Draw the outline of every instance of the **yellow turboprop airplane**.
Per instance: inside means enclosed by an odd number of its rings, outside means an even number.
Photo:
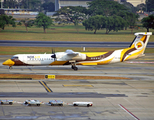
[[[139,57],[144,55],[144,52],[148,42],[150,35],[152,35],[152,32],[142,32],[140,33],[135,33],[135,38],[131,44],[128,48],[118,50],[107,52],[75,52],[71,50],[67,50],[64,52],[59,52],[51,54],[19,54],[15,55],[10,59],[6,60],[3,64],[9,66],[10,69],[13,66],[38,66],[57,65],[72,65],[72,69],[77,70],[79,69],[75,66],[78,65],[102,65],[112,63],[121,62]]]

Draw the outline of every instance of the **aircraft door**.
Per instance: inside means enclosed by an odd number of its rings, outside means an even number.
[[[27,61],[27,55],[23,55],[22,59],[23,58],[22,62],[23,61],[26,65]]]

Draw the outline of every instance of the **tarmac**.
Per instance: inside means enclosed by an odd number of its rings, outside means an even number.
[[[9,70],[7,66],[2,65],[3,61],[4,61],[12,56],[0,55],[0,74],[37,74],[46,75],[50,74],[55,75],[69,75],[100,76],[125,77],[131,79],[110,79],[78,80],[75,78],[71,80],[47,79],[35,80],[5,79],[0,79],[0,99],[14,100],[14,105],[0,105],[0,119],[31,120],[31,119],[36,120],[42,119],[45,120],[79,120],[83,119],[94,120],[134,120],[132,119],[141,120],[154,120],[154,103],[153,105],[154,97],[154,54],[146,54],[146,56],[141,58],[125,62],[99,66],[78,66],[78,71],[71,70],[71,66],[38,66],[34,67],[28,66],[16,66]],[[40,107],[36,106],[27,106],[22,103],[28,99],[36,99],[43,102]],[[93,107],[75,107],[71,104],[76,101],[87,102],[93,102]],[[49,100],[61,100],[65,103],[63,107],[57,106],[51,106],[47,105]],[[48,91],[47,88],[50,88],[51,91]],[[42,81],[44,84],[43,86],[41,83]]]

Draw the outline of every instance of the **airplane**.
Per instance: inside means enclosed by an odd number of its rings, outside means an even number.
[[[117,50],[106,52],[75,52],[72,50],[67,50],[64,52],[54,52],[51,54],[17,54],[12,57],[4,62],[3,65],[8,65],[10,70],[13,66],[35,66],[60,65],[71,65],[71,68],[76,71],[79,69],[75,66],[78,65],[101,65],[119,62],[122,62],[144,56],[144,52],[147,45],[149,39],[152,34],[152,32],[141,32],[139,33],[135,33],[134,35],[136,36],[128,48]]]

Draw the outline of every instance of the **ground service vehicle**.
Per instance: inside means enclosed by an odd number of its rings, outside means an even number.
[[[24,104],[29,106],[34,105],[40,106],[41,102],[37,100],[26,100],[24,103]]]
[[[93,105],[93,102],[73,102],[73,106],[85,106],[89,107]]]
[[[6,104],[12,105],[13,104],[13,100],[0,100],[1,105]]]
[[[63,106],[63,101],[61,100],[50,100],[48,104],[52,106],[56,106],[55,105],[59,106]]]

